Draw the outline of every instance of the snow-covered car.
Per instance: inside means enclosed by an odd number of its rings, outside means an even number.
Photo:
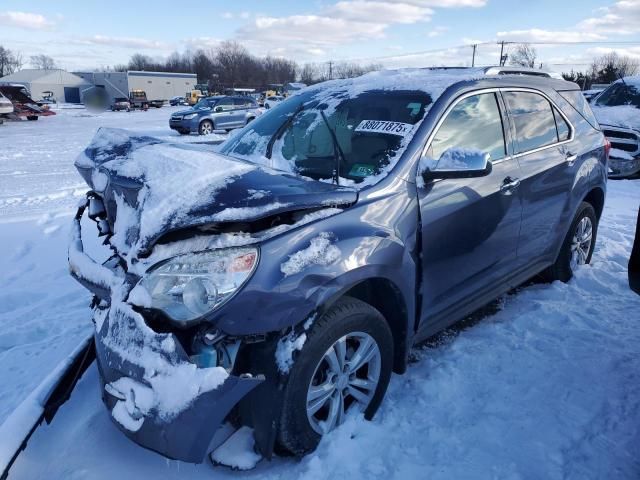
[[[411,346],[445,328],[535,275],[565,282],[579,266],[590,262],[606,192],[608,143],[587,112],[575,108],[567,98],[582,96],[576,84],[541,76],[512,75],[476,68],[383,71],[310,87],[255,120],[213,152],[208,146],[172,143],[115,129],[102,129],[74,164],[91,189],[75,216],[68,259],[72,275],[94,294],[95,345],[104,401],[116,425],[135,442],[171,458],[198,463],[220,447],[220,426],[238,428],[243,441],[269,459],[275,448],[301,456],[311,450],[350,413],[361,412],[370,420],[383,400],[392,372],[405,372]],[[84,216],[94,220],[110,251],[103,263],[86,254],[81,226]]]
[[[640,76],[635,77],[626,77],[613,83],[593,100],[593,111],[605,135],[612,145],[609,163],[609,178],[627,178],[640,174]]]
[[[0,125],[3,121],[3,116],[7,116],[12,113],[13,113],[14,108],[12,102],[8,99],[1,93],[0,94]]]
[[[286,98],[283,96],[278,95],[274,95],[266,98],[265,97],[264,103],[264,107],[265,109],[269,109],[275,106],[276,106]]]

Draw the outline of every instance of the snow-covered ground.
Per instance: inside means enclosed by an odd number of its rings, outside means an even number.
[[[640,181],[611,181],[592,265],[580,269],[569,284],[533,284],[503,298],[497,312],[433,345],[414,350],[415,361],[404,376],[393,376],[387,397],[373,422],[354,416],[322,442],[318,450],[301,461],[282,459],[260,463],[254,471],[241,473],[205,464],[196,466],[167,460],[132,443],[118,431],[101,403],[95,366],[90,368],[51,424],[38,430],[12,470],[11,479],[76,479],[289,478],[324,479],[334,478],[533,479],[640,479],[640,299],[627,288],[626,269],[640,196]],[[75,203],[85,190],[71,163],[100,125],[125,127],[186,141],[198,141],[195,136],[180,139],[166,127],[171,108],[145,112],[92,114],[74,109],[34,122],[0,126],[0,372],[0,423],[90,329],[87,293],[67,275],[66,254],[68,227]]]

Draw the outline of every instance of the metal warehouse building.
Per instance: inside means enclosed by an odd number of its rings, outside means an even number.
[[[75,103],[81,103],[82,99],[83,91],[92,88],[91,84],[82,78],[78,76],[63,70],[57,69],[43,70],[45,69],[24,69],[12,74],[0,78],[0,82],[4,83],[19,84],[24,85],[31,94],[31,97],[35,100],[40,100],[44,96],[45,92],[52,92],[54,97],[58,102]]]
[[[78,76],[95,86],[106,90],[111,100],[118,97],[128,97],[130,91],[136,89],[145,90],[148,100],[167,100],[175,96],[184,96],[186,92],[193,90],[197,82],[197,74],[139,71],[129,71],[125,72],[73,72]]]

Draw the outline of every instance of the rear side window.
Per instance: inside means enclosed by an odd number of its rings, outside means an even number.
[[[553,111],[556,123],[558,137],[559,141],[564,141],[569,140],[570,136],[570,128],[566,121],[555,107],[553,107]]]
[[[504,158],[506,154],[502,120],[496,98],[494,93],[486,93],[465,98],[455,105],[437,131],[427,152],[427,156],[437,161],[448,148],[463,148],[479,150],[489,154],[492,161]]]
[[[504,97],[514,122],[516,133],[516,153],[521,153],[553,144],[558,142],[558,136],[554,114],[550,103],[544,96],[531,92],[504,92]]]
[[[599,125],[591,109],[589,104],[581,91],[577,90],[572,90],[570,91],[559,91],[558,93],[589,123],[595,128],[599,130]]]

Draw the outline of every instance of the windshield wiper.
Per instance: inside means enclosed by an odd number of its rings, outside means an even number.
[[[330,133],[332,140],[334,152],[334,180],[337,186],[339,184],[340,170],[340,166],[341,162],[346,163],[345,157],[337,139],[336,133],[329,123],[324,111],[320,110],[320,114]]]
[[[293,122],[295,118],[304,108],[304,104],[300,102],[300,104],[292,114],[283,122],[270,139],[266,147],[265,157],[271,160],[273,147],[277,139],[281,138],[285,131],[290,127]]]

